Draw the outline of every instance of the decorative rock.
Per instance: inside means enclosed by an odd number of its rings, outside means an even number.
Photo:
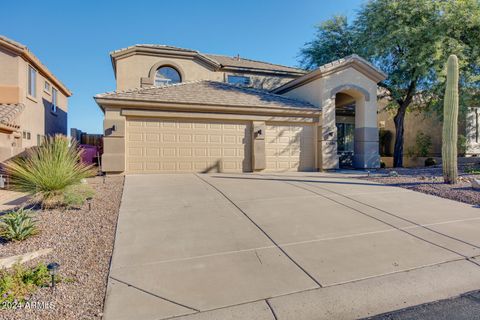
[[[400,175],[395,171],[390,171],[389,174],[390,177],[397,177]]]
[[[474,178],[474,179],[471,180],[472,188],[475,190],[480,190],[480,180]]]
[[[36,251],[20,255],[12,256],[0,259],[0,269],[3,268],[8,268],[12,267],[15,263],[23,263],[36,258],[42,256],[49,254],[53,250],[50,248],[46,248],[48,249],[43,249]]]

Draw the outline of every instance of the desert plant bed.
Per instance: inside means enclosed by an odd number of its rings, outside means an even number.
[[[110,176],[105,178],[101,177],[87,178],[87,183],[96,191],[91,202],[91,211],[88,202],[77,208],[36,210],[34,213],[37,220],[38,234],[22,241],[12,241],[0,240],[0,258],[12,256],[47,248],[53,249],[50,254],[35,259],[26,263],[24,267],[34,267],[40,263],[59,262],[59,276],[69,281],[63,281],[57,284],[55,290],[48,287],[40,287],[26,300],[30,302],[27,308],[14,310],[10,309],[0,310],[0,318],[8,320],[33,319],[100,319],[102,315],[103,305],[111,256],[112,255],[115,231],[123,187],[123,176]],[[33,307],[35,301],[38,305]]]
[[[366,176],[362,178],[370,181],[404,188],[453,200],[462,202],[477,206],[480,206],[480,190],[475,190],[472,188],[471,179],[480,179],[480,174],[474,174],[480,171],[475,171],[468,167],[463,168],[459,167],[459,174],[458,183],[452,185],[443,183],[442,168],[438,167],[433,168],[406,168],[382,169],[375,172],[371,172],[370,176]],[[398,176],[390,174],[394,171]]]

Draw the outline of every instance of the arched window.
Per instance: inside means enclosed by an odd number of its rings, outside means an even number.
[[[155,86],[160,86],[172,84],[176,83],[180,83],[182,79],[181,78],[180,73],[175,69],[171,67],[167,66],[163,66],[163,67],[158,68],[155,74]]]

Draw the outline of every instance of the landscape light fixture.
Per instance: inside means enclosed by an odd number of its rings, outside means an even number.
[[[61,266],[56,262],[52,262],[47,265],[47,268],[51,276],[51,288],[54,289],[55,287],[55,275],[57,274],[58,268]]]
[[[86,198],[88,205],[88,210],[91,211],[91,203],[93,198],[91,197],[87,197],[89,198]]]

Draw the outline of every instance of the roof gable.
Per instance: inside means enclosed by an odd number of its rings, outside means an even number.
[[[320,78],[325,77],[336,72],[346,69],[350,67],[358,71],[376,83],[380,82],[387,78],[386,74],[371,64],[371,63],[357,55],[351,55],[344,58],[333,61],[322,66],[315,70],[314,70],[275,89],[271,92],[278,94],[282,94],[307,83]]]

